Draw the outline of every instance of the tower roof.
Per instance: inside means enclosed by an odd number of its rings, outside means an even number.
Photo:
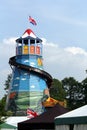
[[[34,32],[30,29],[29,29],[25,30],[25,31],[21,37],[16,40],[16,42],[22,43],[22,39],[26,39],[24,40],[29,39],[34,40],[35,38],[38,42],[42,42],[42,40],[36,36]]]
[[[23,33],[22,38],[25,38],[29,36],[35,38],[36,38],[36,36],[32,30],[30,29],[28,29]]]

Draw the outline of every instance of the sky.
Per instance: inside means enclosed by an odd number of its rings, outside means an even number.
[[[12,71],[8,63],[9,62],[9,58],[15,55],[15,47],[16,45],[15,40],[23,34],[25,30],[29,28],[33,30],[37,37],[41,38],[43,41],[43,52],[44,66],[44,70],[51,74],[53,78],[55,78],[61,80],[65,78],[66,77],[74,77],[77,81],[81,81],[80,82],[86,78],[87,60],[87,1],[85,0],[54,0],[56,1],[50,0],[43,0],[45,1],[37,0],[3,0],[4,1],[0,1],[0,60],[1,58],[0,65],[0,98],[2,98],[3,97],[5,93],[4,88],[4,84],[8,74],[12,73]],[[30,23],[29,22],[28,17],[31,16],[36,20],[38,26],[34,26]]]

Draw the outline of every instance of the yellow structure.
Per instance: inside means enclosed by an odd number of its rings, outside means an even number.
[[[44,107],[52,107],[56,105],[58,102],[61,106],[66,107],[66,102],[64,101],[55,100],[54,98],[48,97],[48,99],[42,103]]]

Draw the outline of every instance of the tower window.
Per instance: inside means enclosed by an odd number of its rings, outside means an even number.
[[[35,42],[35,40],[30,40],[30,44],[34,44]]]
[[[28,39],[24,40],[24,44],[28,44],[28,40],[26,40]]]

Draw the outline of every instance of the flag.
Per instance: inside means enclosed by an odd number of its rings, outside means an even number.
[[[28,118],[32,118],[38,116],[38,113],[33,110],[29,108],[27,110],[27,116]]]
[[[33,24],[33,25],[37,25],[36,21],[30,16],[29,17],[29,22]]]

